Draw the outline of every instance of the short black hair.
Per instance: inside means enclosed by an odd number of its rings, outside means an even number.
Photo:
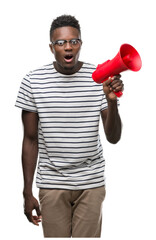
[[[81,33],[80,25],[78,20],[73,16],[69,15],[62,15],[53,20],[52,25],[51,23],[50,34],[50,40],[51,40],[53,32],[56,28],[67,26],[70,26],[75,28]]]

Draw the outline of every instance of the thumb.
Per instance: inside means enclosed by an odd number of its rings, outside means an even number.
[[[104,87],[105,86],[110,87],[110,85],[114,79],[114,77],[109,77],[108,79],[103,82]]]

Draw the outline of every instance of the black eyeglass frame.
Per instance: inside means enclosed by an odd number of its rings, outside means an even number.
[[[67,40],[61,39],[54,41],[56,42],[51,42],[52,45],[55,46],[53,45],[63,46],[67,43],[71,44],[73,47],[74,45],[72,42],[74,40],[79,41],[77,42],[82,43],[82,40],[78,38],[73,38],[75,39]],[[63,41],[63,44],[61,45],[58,44],[59,41]],[[74,44],[76,45],[78,44]]]

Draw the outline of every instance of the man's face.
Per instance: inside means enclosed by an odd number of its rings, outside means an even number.
[[[50,44],[50,46],[51,50],[55,57],[56,61],[57,70],[61,72],[62,72],[66,71],[71,72],[69,71],[77,67],[78,63],[79,56],[81,47],[81,43],[77,44],[79,45],[71,46],[73,45],[69,42],[66,42],[64,45],[60,46],[56,44],[54,45]],[[80,35],[79,31],[75,28],[68,26],[64,26],[66,27],[61,27],[54,30],[52,37],[52,42],[55,42],[59,40],[68,40],[68,41],[72,39],[80,39]]]

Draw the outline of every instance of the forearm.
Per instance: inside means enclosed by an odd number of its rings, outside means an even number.
[[[121,136],[121,130],[122,126],[120,117],[118,112],[117,101],[115,100],[108,100],[108,106],[107,115],[104,126],[105,132],[107,139],[110,143],[114,143],[114,144],[118,142]]]
[[[24,196],[27,196],[32,195],[32,187],[34,175],[35,170],[37,161],[38,151],[38,144],[37,140],[32,140],[27,137],[24,137],[23,141],[22,152],[22,163],[23,171],[24,183],[24,187],[23,192]]]

